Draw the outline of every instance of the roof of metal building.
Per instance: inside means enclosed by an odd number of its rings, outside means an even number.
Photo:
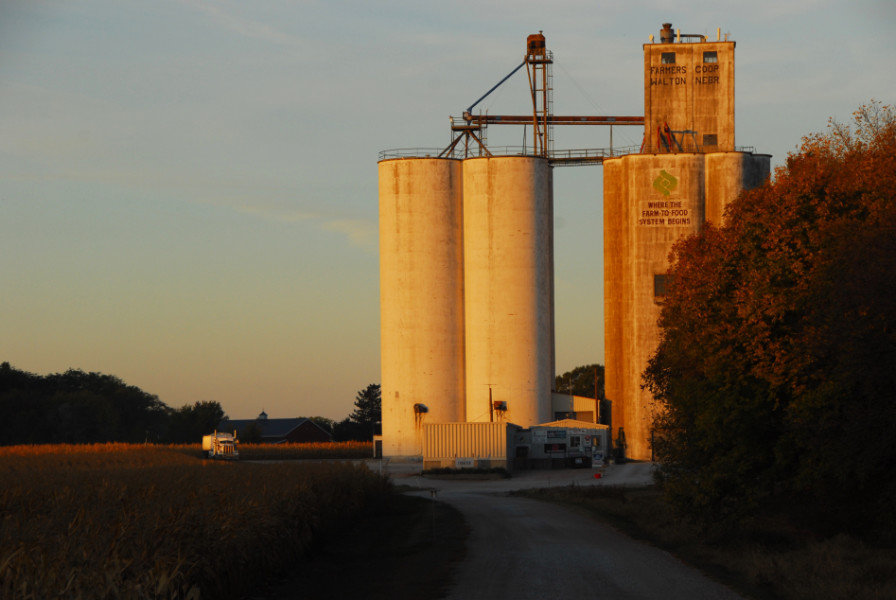
[[[565,419],[546,423],[543,423],[532,427],[535,428],[539,427],[581,429],[610,429],[607,425],[571,419]]]

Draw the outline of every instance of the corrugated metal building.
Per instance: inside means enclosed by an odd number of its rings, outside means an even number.
[[[498,468],[513,469],[514,443],[514,436],[521,428],[513,424],[501,422],[459,422],[424,424],[423,429],[424,446],[423,461],[423,469],[452,468],[474,468],[481,469]]]

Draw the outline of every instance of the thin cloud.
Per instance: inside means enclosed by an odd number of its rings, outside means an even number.
[[[330,220],[321,225],[322,230],[343,234],[353,246],[359,247],[366,251],[377,251],[378,231],[377,224],[371,221],[359,220]]]
[[[303,211],[290,208],[273,206],[247,205],[243,205],[238,208],[239,211],[253,216],[261,217],[280,222],[293,223],[317,218],[321,215],[311,212]]]
[[[301,40],[267,25],[235,14],[224,10],[221,4],[213,4],[197,0],[181,0],[181,2],[204,13],[227,29],[246,37],[262,40],[273,44],[298,47],[306,45]]]

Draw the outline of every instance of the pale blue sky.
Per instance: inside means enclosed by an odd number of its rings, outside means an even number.
[[[377,156],[380,149],[448,145],[448,117],[459,113],[522,61],[527,34],[543,30],[554,56],[555,114],[643,114],[642,44],[668,20],[684,32],[714,36],[718,26],[736,42],[737,143],[772,155],[777,166],[808,132],[824,130],[829,116],[847,122],[853,109],[871,99],[896,102],[892,57],[896,55],[896,4],[889,0],[720,2],[659,0],[606,3],[580,0],[495,2],[339,1],[1,0],[0,5],[0,360],[41,375],[73,368],[113,374],[176,407],[199,400],[218,400],[232,418],[250,418],[264,409],[273,417],[320,415],[341,420],[351,411],[356,392],[379,379],[377,219]],[[555,170],[557,373],[603,359],[601,171],[594,167]],[[478,107],[494,113],[526,110],[525,74],[521,72]],[[608,131],[582,127],[556,130],[556,148],[607,147]],[[522,132],[492,127],[489,142],[519,145]],[[640,130],[615,128],[615,145],[640,144]]]

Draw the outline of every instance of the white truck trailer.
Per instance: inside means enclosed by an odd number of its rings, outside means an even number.
[[[215,458],[229,460],[239,460],[238,443],[236,436],[236,432],[232,434],[215,431],[213,434],[203,436],[202,445],[203,454],[207,458]]]

